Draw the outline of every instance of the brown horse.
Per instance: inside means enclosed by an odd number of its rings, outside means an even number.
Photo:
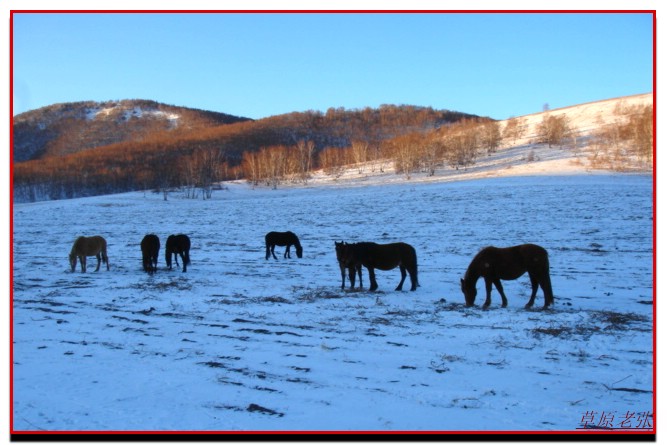
[[[363,288],[362,277],[362,267],[361,263],[352,263],[349,258],[344,258],[344,254],[347,244],[344,242],[339,243],[335,242],[336,255],[341,272],[342,282],[341,290],[345,288],[345,269],[348,269],[348,273],[350,282],[350,289],[354,288],[357,273],[359,276],[359,284],[360,288]]]
[[[154,234],[148,234],[142,239],[141,243],[142,259],[144,271],[145,271],[151,274],[157,271],[157,265],[160,246],[160,241],[158,236]]]
[[[265,257],[267,261],[272,254],[274,259],[278,259],[277,258],[274,252],[276,246],[287,246],[284,254],[284,258],[291,258],[290,251],[290,247],[294,244],[296,251],[297,257],[302,259],[303,250],[297,235],[290,231],[285,232],[270,232],[265,235],[266,257]]]
[[[71,250],[69,257],[72,272],[74,272],[76,267],[77,259],[78,258],[81,264],[81,268],[82,272],[86,272],[86,260],[88,256],[95,256],[98,262],[95,272],[99,271],[101,262],[102,261],[106,262],[107,270],[109,270],[109,264],[107,254],[107,245],[106,240],[100,236],[85,237],[80,235],[75,241]]]
[[[401,274],[401,280],[395,290],[401,291],[406,277],[406,271],[410,274],[411,284],[411,291],[415,291],[418,286],[417,261],[417,257],[415,249],[410,245],[402,242],[386,244],[378,244],[370,242],[363,242],[351,244],[342,243],[341,250],[341,257],[345,265],[351,265],[360,264],[367,268],[371,284],[370,290],[375,291],[378,287],[375,277],[375,269],[386,270],[390,270],[399,267]]]
[[[507,248],[487,247],[483,249],[474,257],[461,281],[461,288],[465,298],[466,306],[474,305],[477,292],[476,285],[479,277],[483,277],[486,285],[486,299],[483,308],[490,306],[492,285],[496,287],[502,298],[502,307],[507,307],[507,300],[500,280],[516,280],[528,271],[532,287],[532,293],[529,301],[524,307],[529,308],[533,306],[537,294],[538,286],[542,288],[545,300],[544,305],[545,309],[554,303],[554,299],[549,272],[549,262],[547,250],[535,244],[524,244]]]
[[[184,234],[180,234],[176,235],[170,235],[167,239],[165,251],[165,261],[169,269],[172,270],[172,254],[177,266],[179,266],[178,261],[178,255],[180,255],[183,263],[183,272],[187,272],[187,265],[191,264],[189,252],[191,245],[190,238]]]

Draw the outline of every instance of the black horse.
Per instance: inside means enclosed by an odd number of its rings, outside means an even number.
[[[345,269],[348,269],[348,272],[350,284],[350,288],[354,288],[357,273],[359,276],[359,284],[360,288],[363,288],[362,277],[362,267],[361,263],[354,263],[351,258],[345,258],[344,255],[348,244],[344,242],[339,243],[335,242],[336,255],[341,272],[342,282],[341,290],[345,288]]]
[[[178,255],[181,256],[183,264],[183,272],[187,272],[187,267],[190,263],[190,259],[189,252],[191,245],[189,237],[183,234],[179,234],[177,235],[170,235],[167,240],[165,252],[165,258],[167,266],[171,271],[172,267],[172,254],[174,258],[177,266],[179,266],[178,261]]]
[[[395,290],[401,291],[406,277],[406,271],[409,273],[411,281],[411,291],[415,291],[418,286],[418,276],[417,257],[415,249],[410,245],[404,242],[385,244],[378,244],[370,242],[363,242],[359,243],[349,244],[344,243],[341,247],[341,257],[345,265],[351,265],[360,264],[367,268],[371,284],[370,290],[375,291],[378,287],[375,277],[375,269],[386,270],[390,270],[399,267],[401,274],[401,281]]]
[[[296,251],[297,257],[301,259],[303,250],[298,238],[292,231],[288,231],[286,232],[270,232],[265,235],[266,255],[267,261],[272,254],[274,259],[278,259],[277,258],[274,252],[276,246],[287,246],[284,254],[284,258],[291,258],[290,253],[290,247],[294,244]]]
[[[142,258],[144,271],[152,274],[157,271],[157,265],[160,246],[159,237],[153,234],[148,234],[142,239],[141,244]]]
[[[474,257],[461,281],[461,288],[465,298],[466,306],[473,306],[477,292],[476,285],[479,277],[483,277],[486,285],[486,300],[483,307],[488,307],[491,302],[492,284],[496,287],[502,298],[502,307],[507,307],[507,300],[500,280],[515,280],[528,271],[532,287],[532,293],[529,301],[524,307],[529,308],[533,306],[537,294],[538,286],[542,288],[545,300],[544,305],[545,309],[554,303],[554,299],[549,272],[549,261],[547,251],[540,246],[533,244],[524,244],[507,248],[487,247],[483,249]]]

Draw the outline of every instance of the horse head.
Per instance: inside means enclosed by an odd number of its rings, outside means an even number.
[[[335,242],[335,248],[337,259],[340,262],[344,261],[343,260],[343,253],[346,243],[343,241],[339,242]]]
[[[472,280],[468,280],[464,278],[460,279],[461,285],[461,289],[464,295],[466,303],[466,307],[473,306],[477,295],[477,290],[475,284]]]
[[[73,253],[70,253],[69,258],[71,269],[72,272],[75,272],[77,260],[77,256]]]

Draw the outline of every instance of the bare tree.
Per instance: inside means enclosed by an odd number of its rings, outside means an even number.
[[[538,125],[537,130],[541,143],[547,143],[551,147],[554,145],[562,146],[567,136],[569,136],[571,131],[569,123],[569,120],[565,114],[557,116],[549,114],[547,114],[543,117],[543,121]]]
[[[397,173],[403,173],[407,179],[410,179],[413,171],[417,168],[419,163],[418,142],[419,138],[415,133],[396,137],[389,142],[392,150],[395,167]]]
[[[357,165],[358,173],[361,174],[363,173],[364,166],[368,159],[369,146],[368,142],[356,140],[352,142],[351,149],[351,153],[353,157],[355,165]]]
[[[516,144],[517,140],[523,137],[525,133],[525,119],[521,118],[511,117],[507,121],[502,134],[503,139],[510,141],[510,139],[512,144]]]
[[[479,140],[481,146],[487,150],[487,155],[496,152],[502,138],[501,135],[499,122],[495,121],[488,121],[490,122],[485,122],[480,125],[480,129]]]
[[[446,160],[448,161],[449,165],[458,170],[461,167],[466,168],[474,163],[477,157],[478,135],[474,126],[469,123],[465,123],[457,127],[450,129],[443,139]]]
[[[315,147],[314,141],[310,140],[307,141],[301,140],[297,143],[297,147],[299,162],[299,169],[300,179],[305,183],[307,183],[311,168],[312,164]]]

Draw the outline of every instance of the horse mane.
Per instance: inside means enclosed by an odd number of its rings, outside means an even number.
[[[488,249],[494,247],[489,245],[490,246],[485,246],[480,249],[475,255],[471,261],[464,275],[463,279],[467,282],[470,277],[471,271],[473,270],[473,266],[479,259],[483,252],[487,250]]]

